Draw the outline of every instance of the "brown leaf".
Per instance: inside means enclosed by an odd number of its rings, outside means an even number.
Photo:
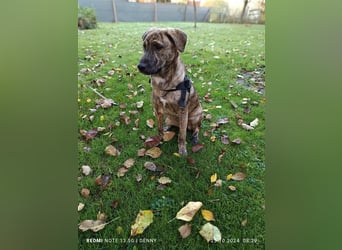
[[[90,193],[90,190],[86,188],[82,188],[81,192],[80,192],[82,196],[86,198],[89,197]]]
[[[241,172],[238,172],[234,174],[233,175],[231,178],[233,180],[240,181],[245,179],[246,178],[246,174]]]
[[[221,142],[226,145],[230,143],[229,139],[227,135],[223,135],[222,137],[221,135]]]
[[[125,103],[120,103],[119,106],[121,109],[125,109],[127,106],[127,104]]]
[[[196,162],[193,158],[188,156],[187,158],[187,162],[191,164],[195,164]]]
[[[117,177],[123,177],[128,170],[127,168],[123,167],[122,167],[118,169],[117,173]]]
[[[114,146],[110,145],[105,148],[105,153],[112,156],[116,156],[120,155],[120,153]]]
[[[243,124],[242,122],[241,127],[248,131],[251,130],[253,130],[255,128],[251,126],[244,123]]]
[[[154,126],[154,120],[152,119],[148,119],[146,122],[146,123],[149,128],[153,128]]]
[[[114,200],[111,205],[112,210],[113,209],[116,209],[120,202],[120,200]]]
[[[218,158],[218,161],[220,164],[225,153],[225,150],[222,150],[221,153]]]
[[[145,162],[144,167],[149,170],[152,171],[156,171],[157,169],[156,165],[152,162]]]
[[[160,144],[160,140],[158,136],[151,136],[153,137],[149,137],[145,140],[144,145],[145,147],[150,148],[158,146]]]
[[[187,238],[191,233],[191,225],[188,223],[187,223],[182,226],[178,228],[178,230],[182,239]]]
[[[107,187],[111,180],[111,178],[109,174],[102,174],[100,175],[95,179],[95,183],[100,186],[101,186],[102,189],[108,188]]]
[[[146,149],[144,148],[140,149],[139,149],[137,153],[138,156],[141,157],[145,155]]]
[[[156,158],[160,157],[161,153],[162,155],[162,150],[161,152],[160,148],[156,147],[153,147],[149,149],[145,152],[145,155],[150,156],[152,158]]]
[[[203,148],[204,148],[204,144],[197,144],[192,147],[192,152],[195,153],[199,151]]]
[[[247,224],[247,218],[241,222],[241,226],[245,227]]]
[[[216,182],[214,184],[215,187],[221,187],[222,185],[222,181],[223,180],[220,179],[216,180]]]
[[[227,187],[232,191],[236,191],[236,187],[231,185]]]
[[[80,130],[80,133],[83,137],[84,135],[85,140],[87,141],[91,140],[95,138],[97,134],[98,133],[97,128],[92,129],[87,131],[85,130]]]
[[[101,220],[95,220],[97,221],[91,220],[83,220],[79,225],[79,229],[84,232],[84,231],[91,230],[94,232],[95,232],[99,231],[105,227],[107,223]]]
[[[123,165],[125,167],[128,169],[134,165],[135,161],[133,158],[129,158],[131,159],[126,160]]]
[[[157,186],[157,190],[162,190],[166,188],[167,186],[164,184],[160,184]]]
[[[204,119],[209,120],[213,119],[212,118],[212,115],[210,114],[206,114],[204,117]]]
[[[175,132],[173,131],[165,131],[163,134],[163,141],[167,142],[168,141],[172,140],[175,135]]]

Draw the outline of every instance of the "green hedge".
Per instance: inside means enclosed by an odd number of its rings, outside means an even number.
[[[97,26],[97,21],[95,13],[95,10],[91,8],[84,8],[82,7],[78,9],[78,28],[81,29],[95,29]]]

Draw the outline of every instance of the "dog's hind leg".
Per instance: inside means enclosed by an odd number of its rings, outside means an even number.
[[[187,155],[186,142],[186,136],[188,120],[188,110],[185,108],[181,108],[179,118],[180,123],[179,126],[178,145],[179,150],[179,154],[184,157],[188,156]]]

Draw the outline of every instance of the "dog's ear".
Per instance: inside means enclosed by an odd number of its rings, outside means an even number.
[[[167,29],[166,34],[169,38],[175,45],[177,49],[181,52],[183,52],[184,51],[187,40],[187,36],[186,33],[178,29]]]

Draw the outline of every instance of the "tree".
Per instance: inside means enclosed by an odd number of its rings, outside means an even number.
[[[197,28],[197,8],[195,0],[193,0],[194,12],[194,28]]]
[[[248,0],[244,0],[244,4],[243,9],[241,13],[240,19],[240,23],[243,23],[244,19],[243,21],[245,15],[247,4],[248,6]]]

